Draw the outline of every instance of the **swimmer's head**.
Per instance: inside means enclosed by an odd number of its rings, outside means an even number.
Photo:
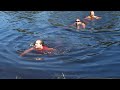
[[[76,19],[76,22],[80,22],[80,19]]]
[[[94,14],[95,16],[94,11],[90,11],[90,16],[94,16]]]
[[[41,40],[37,40],[34,42],[34,46],[37,48],[41,48],[44,44],[45,43]]]

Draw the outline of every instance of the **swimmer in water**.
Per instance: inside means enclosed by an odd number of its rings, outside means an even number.
[[[47,52],[51,51],[49,52],[56,50],[52,48],[47,48],[49,47],[45,46],[43,41],[41,40],[36,40],[36,42],[35,42],[33,47],[29,48],[29,49],[24,51],[24,52],[19,55],[22,56],[23,56],[28,53],[34,50],[37,51],[49,51]]]
[[[90,16],[88,16],[84,19],[88,20],[101,19],[101,17],[95,16],[95,15],[94,11],[90,11]]]
[[[82,28],[83,29],[85,29],[86,25],[84,22],[80,21],[80,19],[76,19],[75,23],[74,23],[71,25],[69,26],[75,26],[78,30]]]

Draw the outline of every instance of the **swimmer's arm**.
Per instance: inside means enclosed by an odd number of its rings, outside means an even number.
[[[48,48],[48,51],[55,51],[57,49],[52,48]]]
[[[102,17],[95,16],[95,19],[101,19]]]
[[[46,48],[46,51],[56,51],[56,49],[52,48]]]
[[[90,16],[88,16],[83,19],[90,19]]]
[[[86,27],[86,25],[84,24],[82,24],[82,28],[85,29]]]
[[[48,54],[50,54],[55,51],[57,50],[53,48],[47,48],[47,50],[46,50]]]
[[[29,49],[24,51],[24,52],[19,55],[22,56],[28,53],[33,50],[35,49],[33,47]]]

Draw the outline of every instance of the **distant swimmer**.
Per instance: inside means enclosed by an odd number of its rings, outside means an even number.
[[[83,19],[92,20],[97,19],[101,19],[101,17],[95,16],[95,15],[94,11],[90,11],[90,16],[88,16],[85,18]]]
[[[74,26],[78,29],[82,29],[80,28],[85,29],[86,25],[86,24],[79,19],[75,19],[77,20],[71,25],[69,26]]]
[[[19,55],[22,56],[23,56],[28,53],[34,50],[40,52],[49,51],[47,52],[51,51],[50,52],[55,50],[57,49],[50,48],[44,45],[44,42],[41,40],[36,40],[36,42],[35,42],[33,47],[29,48],[29,49],[24,51],[24,52]]]

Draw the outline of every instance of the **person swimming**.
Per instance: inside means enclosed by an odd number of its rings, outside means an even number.
[[[45,46],[43,41],[41,40],[36,40],[33,46],[27,50],[25,50],[22,54],[21,52],[20,56],[23,56],[28,53],[34,50],[40,52],[48,51],[49,52],[56,50],[55,49],[47,47],[48,46]]]
[[[79,29],[78,30],[82,28],[83,29],[85,29],[86,25],[84,22],[82,22],[78,17],[75,22],[69,26],[75,26],[77,28],[75,29]]]
[[[85,17],[84,19],[91,20],[97,19],[101,19],[101,17],[95,16],[95,15],[94,11],[90,11],[90,16]]]

